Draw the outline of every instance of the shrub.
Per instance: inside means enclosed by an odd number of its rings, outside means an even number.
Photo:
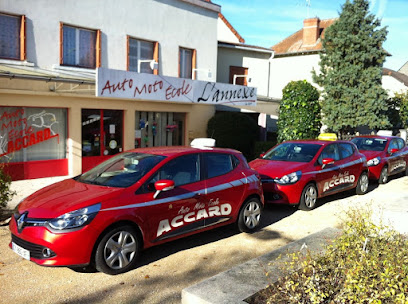
[[[209,120],[207,128],[207,136],[215,139],[217,147],[230,148],[241,151],[247,159],[252,159],[254,154],[254,146],[258,136],[258,126],[256,121],[247,115],[236,112],[218,112]]]
[[[353,210],[348,214],[349,218],[345,223],[343,234],[334,241],[321,256],[313,258],[310,253],[304,255],[297,253],[292,255],[291,261],[285,264],[286,268],[293,272],[262,292],[262,296],[252,303],[268,303],[401,303],[407,303],[408,299],[408,241],[406,237],[381,225],[375,225],[369,218],[369,213]]]
[[[0,164],[0,209],[4,208],[8,205],[7,204],[12,198],[15,194],[15,192],[10,190],[11,181],[11,177],[5,173],[3,169],[4,165],[5,164]]]
[[[404,93],[396,93],[394,99],[399,99],[399,103],[400,107],[399,114],[402,124],[402,125],[404,128],[408,128],[408,91]]]
[[[278,143],[287,140],[316,138],[319,133],[321,125],[321,108],[318,100],[319,98],[319,91],[305,80],[303,81],[293,81],[286,85],[283,91],[283,95],[279,111],[279,118],[277,123],[278,129]]]

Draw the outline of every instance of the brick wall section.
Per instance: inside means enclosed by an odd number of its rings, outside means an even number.
[[[303,46],[310,46],[315,45],[319,37],[319,33],[320,19],[318,18],[312,18],[308,19],[305,19],[303,23]]]

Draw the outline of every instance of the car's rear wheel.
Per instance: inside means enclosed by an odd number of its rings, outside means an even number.
[[[314,209],[316,205],[317,199],[317,191],[316,186],[312,183],[308,183],[305,187],[302,192],[299,207],[299,209],[307,211]]]
[[[369,180],[368,175],[366,172],[363,172],[360,176],[358,181],[356,189],[356,193],[359,195],[363,195],[363,194],[367,193],[369,184]]]
[[[135,266],[140,249],[140,240],[136,230],[132,227],[127,225],[115,228],[106,233],[99,243],[96,250],[95,257],[95,265],[96,269],[107,274],[114,275],[126,272],[130,270]]]
[[[381,171],[379,179],[379,184],[386,184],[388,181],[388,170],[386,166],[384,166]]]
[[[253,232],[259,227],[260,223],[262,209],[262,205],[259,200],[259,199],[254,197],[249,199],[245,201],[240,211],[238,218],[237,224],[239,231],[244,232]]]

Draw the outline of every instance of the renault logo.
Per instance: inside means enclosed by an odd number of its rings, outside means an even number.
[[[17,221],[18,230],[21,231],[23,229],[25,221],[27,214],[28,213],[23,213],[19,218]]]

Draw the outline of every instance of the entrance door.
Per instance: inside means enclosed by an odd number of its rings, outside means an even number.
[[[82,109],[82,172],[85,172],[115,154],[122,152],[123,144],[123,111],[117,110]]]

